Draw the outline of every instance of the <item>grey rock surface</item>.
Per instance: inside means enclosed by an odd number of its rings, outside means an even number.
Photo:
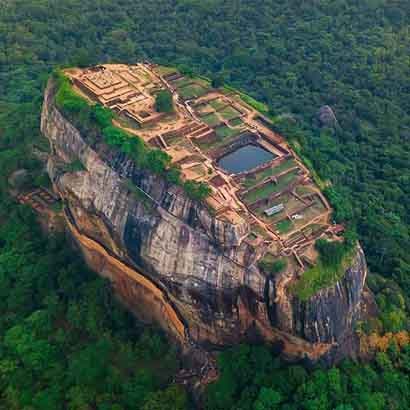
[[[338,122],[335,114],[332,108],[328,105],[325,105],[319,108],[317,115],[318,119],[319,120],[321,125],[327,127],[334,127],[336,126]]]

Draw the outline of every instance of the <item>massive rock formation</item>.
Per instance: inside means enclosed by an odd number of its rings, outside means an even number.
[[[120,299],[136,314],[148,321],[156,321],[183,344],[226,345],[235,343],[257,336],[270,341],[279,341],[285,355],[297,358],[307,356],[314,360],[324,356],[332,360],[340,354],[354,354],[353,331],[355,323],[363,313],[363,296],[367,271],[364,255],[359,246],[351,266],[342,279],[332,287],[321,291],[306,302],[300,302],[288,288],[295,275],[287,272],[268,279],[256,266],[258,254],[243,239],[249,230],[247,225],[234,225],[217,219],[201,204],[187,198],[181,189],[146,171],[139,169],[122,154],[81,134],[56,108],[53,101],[53,85],[50,81],[46,91],[42,116],[42,132],[49,139],[52,151],[48,163],[48,170],[56,190],[64,201],[67,223],[91,267],[111,280]],[[82,163],[83,170],[74,171],[68,164]]]

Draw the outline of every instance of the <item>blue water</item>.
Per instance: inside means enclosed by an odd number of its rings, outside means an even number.
[[[246,145],[227,155],[223,157],[218,161],[218,165],[229,173],[235,174],[243,172],[254,168],[275,158],[275,155],[260,147],[252,145]]]

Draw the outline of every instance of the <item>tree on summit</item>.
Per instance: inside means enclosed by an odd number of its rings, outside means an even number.
[[[167,90],[160,90],[156,96],[155,107],[156,111],[159,112],[170,113],[174,111],[172,96],[171,92]]]

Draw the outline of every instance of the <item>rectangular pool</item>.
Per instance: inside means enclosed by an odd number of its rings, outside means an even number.
[[[262,147],[249,144],[242,147],[222,157],[218,162],[218,166],[219,166],[229,173],[235,174],[247,171],[252,169],[260,165],[270,161],[276,157],[274,154],[262,148]]]

